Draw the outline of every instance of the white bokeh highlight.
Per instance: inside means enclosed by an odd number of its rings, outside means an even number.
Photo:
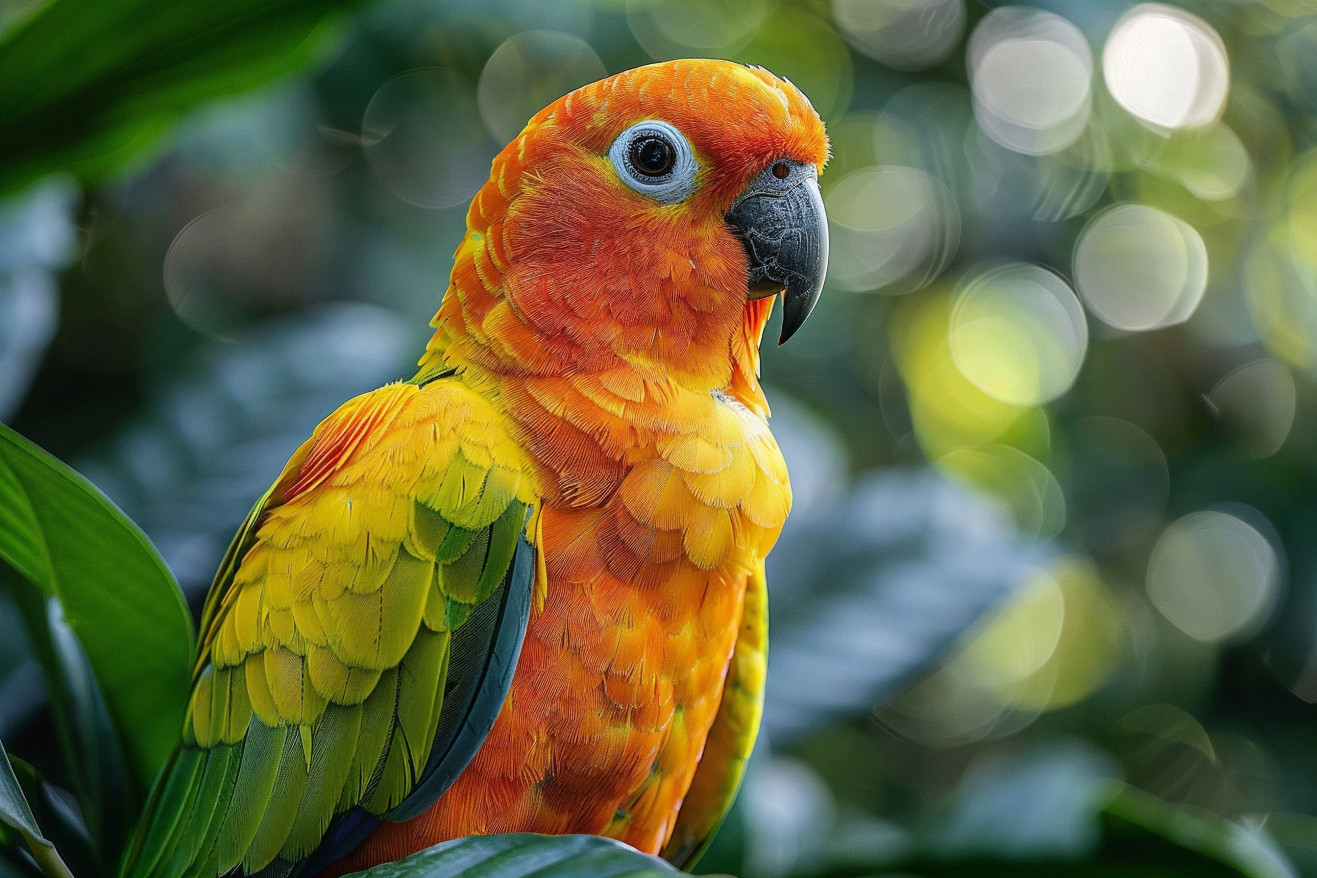
[[[1215,30],[1199,17],[1172,6],[1153,3],[1138,5],[1123,16],[1111,30],[1103,52],[1103,75],[1111,95],[1124,109],[1148,125],[1165,130],[1208,126],[1219,119],[1224,110],[1229,88],[1229,62],[1223,42]]]
[[[1281,568],[1277,550],[1256,527],[1225,511],[1208,510],[1195,512],[1176,520],[1165,530],[1152,551],[1147,570],[1146,588],[1152,604],[1166,619],[1190,637],[1206,643],[1216,643],[1253,633],[1274,607],[1281,589]]]
[[[967,52],[968,71],[976,120],[987,135],[1007,148],[1032,156],[1057,152],[1074,142],[1082,134],[1091,113],[1093,59],[1088,43],[1075,24],[1053,13],[1020,7],[1001,7],[987,14],[974,29]]]
[[[1080,234],[1074,253],[1074,277],[1079,293],[1092,313],[1111,327],[1129,331],[1147,331],[1187,321],[1202,300],[1208,278],[1208,259],[1205,244],[1196,230],[1184,221],[1149,206],[1119,203],[1093,218]]]

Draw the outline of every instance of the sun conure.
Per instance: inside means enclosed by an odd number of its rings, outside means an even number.
[[[205,602],[191,697],[179,747],[164,768],[122,865],[123,878],[244,875],[339,876],[455,837],[510,831],[600,833],[686,864],[701,851],[734,795],[758,727],[765,672],[766,600],[763,564],[791,506],[787,471],[767,423],[768,407],[758,380],[759,343],[776,293],[784,293],[783,341],[800,326],[820,294],[828,237],[816,176],[829,154],[823,124],[800,90],[763,70],[720,61],[683,60],[634,69],[577,90],[542,110],[494,161],[489,180],[474,197],[449,284],[416,376],[349,400],[319,425],[239,529]]]

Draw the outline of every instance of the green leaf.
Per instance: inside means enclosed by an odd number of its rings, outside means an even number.
[[[178,739],[189,689],[193,638],[190,616],[172,575],[141,531],[80,475],[0,424],[0,557],[32,585],[61,602],[65,620],[77,637],[92,668],[136,781],[145,789]]]
[[[25,629],[26,637],[42,670],[52,725],[63,765],[64,777],[78,803],[81,834],[89,836],[102,851],[116,851],[128,829],[128,823],[146,789],[126,783],[125,755],[83,648],[64,619],[64,608],[59,599],[33,587],[9,567],[0,562],[0,589],[10,598]],[[51,830],[50,812],[41,811],[45,783],[20,759],[11,760],[40,824]],[[64,838],[51,838],[57,842],[67,841],[67,832]],[[84,862],[98,860],[95,855]]]
[[[55,170],[71,171],[85,180],[96,180],[118,169],[152,146],[181,113],[205,101],[247,90],[298,69],[317,57],[340,33],[333,13],[355,4],[356,0],[228,0],[218,3],[165,0],[52,0],[0,38],[0,192],[17,188]]]
[[[554,836],[530,834],[508,834],[462,838],[440,844],[393,863],[385,864],[354,874],[359,878],[507,878],[534,875],[538,878],[624,878],[663,878],[680,873],[663,860],[640,852],[620,842],[595,836],[581,835]]]
[[[0,821],[19,830],[37,842],[49,845],[41,831],[20,786],[2,742],[0,742]]]
[[[1015,856],[1008,852],[1009,844],[990,849],[969,850],[942,837],[919,839],[911,851],[879,845],[876,840],[848,839],[846,844],[834,844],[825,863],[807,870],[813,877],[866,875],[917,876],[925,878],[1045,878],[1058,875],[1082,878],[1296,878],[1297,872],[1263,829],[1194,809],[1173,805],[1120,782],[1107,781],[1099,795],[1092,805],[1100,826],[1099,837],[1082,846],[1050,844],[1033,855],[1023,848]],[[881,848],[891,856],[865,857],[862,852]],[[1009,814],[1019,802],[1002,801],[1003,812]],[[859,858],[846,850],[861,851]]]
[[[0,824],[12,826],[22,838],[33,858],[48,878],[72,878],[71,874],[52,843],[42,833],[19,783],[2,743],[0,743]],[[0,874],[9,871],[0,864]]]
[[[1118,784],[1102,812],[1104,828],[1104,849],[1113,850],[1150,846],[1154,841],[1168,842],[1178,848],[1180,857],[1187,862],[1192,860],[1224,866],[1227,874],[1258,878],[1293,878],[1295,871],[1274,843],[1260,828],[1226,820],[1211,813],[1172,805],[1131,786]]]

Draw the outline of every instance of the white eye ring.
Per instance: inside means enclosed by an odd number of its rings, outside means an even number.
[[[609,158],[621,179],[634,190],[665,204],[675,204],[687,198],[695,189],[698,167],[688,141],[674,126],[659,120],[647,120],[635,124],[620,134],[609,149]],[[638,167],[636,151],[643,145],[657,150],[660,156],[666,147],[671,162],[665,170],[656,172]],[[653,166],[661,169],[666,162]]]

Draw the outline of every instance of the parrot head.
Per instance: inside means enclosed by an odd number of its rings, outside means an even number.
[[[462,359],[515,359],[528,372],[562,368],[564,360],[583,370],[608,369],[613,359],[648,363],[671,374],[701,375],[711,387],[726,386],[736,373],[758,372],[758,342],[775,293],[783,293],[782,342],[792,335],[810,313],[822,287],[828,252],[827,230],[817,177],[829,154],[823,123],[799,89],[764,70],[724,61],[679,60],[629,70],[572,92],[541,111],[495,160],[489,181],[474,198],[468,217],[468,232],[456,259],[452,285],[436,320],[435,351],[472,338],[482,347]]]

